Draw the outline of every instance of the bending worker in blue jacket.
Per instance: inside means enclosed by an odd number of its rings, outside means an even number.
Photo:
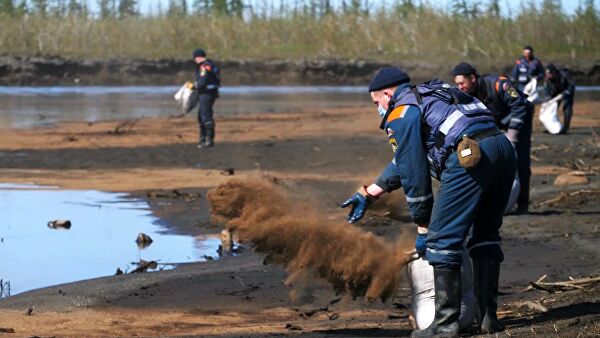
[[[413,331],[412,337],[429,337],[439,335],[458,338],[461,297],[460,269],[464,242],[472,226],[472,236],[466,246],[475,263],[482,267],[478,272],[489,277],[474,291],[485,300],[484,318],[479,323],[486,332],[502,330],[496,316],[499,269],[503,258],[500,242],[499,230],[516,169],[516,159],[512,145],[496,126],[491,112],[478,100],[438,80],[434,80],[412,87],[409,76],[398,68],[388,67],[380,70],[369,84],[369,92],[382,120],[380,127],[385,131],[394,154],[393,159],[374,183],[361,189],[341,206],[352,207],[348,219],[351,224],[362,218],[367,208],[379,195],[403,187],[412,219],[419,226],[415,250],[433,266],[435,290],[435,318],[427,329]],[[434,203],[430,175],[441,181],[436,203]]]
[[[506,135],[513,145],[517,153],[518,165],[518,172],[520,183],[520,191],[517,200],[516,214],[524,214],[528,213],[530,179],[531,173],[531,143],[533,108],[532,104],[527,100],[527,96],[517,89],[508,78],[494,74],[480,76],[475,68],[468,63],[463,62],[458,64],[453,70],[454,81],[459,89],[468,94],[476,97],[490,109],[495,115],[496,123],[501,129],[506,130]]]

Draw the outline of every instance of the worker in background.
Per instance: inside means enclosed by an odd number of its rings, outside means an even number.
[[[534,52],[533,47],[529,46],[525,46],[523,49],[523,56],[516,60],[511,76],[513,82],[522,93],[526,85],[534,78],[540,78],[544,76],[544,68],[542,62],[534,56]]]
[[[199,148],[214,147],[215,127],[213,106],[216,100],[219,96],[220,78],[220,69],[210,60],[206,56],[206,52],[202,49],[196,49],[193,53],[193,59],[196,64],[195,77],[195,82],[194,86],[198,91],[199,95],[198,100],[199,109],[198,113],[199,131]]]
[[[533,107],[527,100],[527,96],[515,88],[513,84],[508,78],[496,74],[480,75],[474,67],[468,63],[463,62],[458,64],[453,70],[454,81],[459,89],[468,94],[476,97],[494,113],[497,125],[506,132],[505,134],[517,151],[518,165],[518,174],[520,182],[520,189],[515,213],[524,214],[528,212],[529,196],[529,187],[531,172],[531,160],[530,160]]]
[[[559,70],[556,66],[551,63],[545,70],[544,89],[549,98],[552,98],[562,94],[563,114],[564,114],[563,125],[560,134],[566,134],[570,127],[571,120],[573,113],[573,109],[575,90],[575,84],[570,78],[568,70],[564,69]]]
[[[475,277],[485,281],[475,293],[484,299],[478,303],[487,305],[479,324],[484,332],[493,332],[503,330],[496,313],[500,264],[503,260],[499,231],[516,170],[515,152],[510,142],[497,128],[492,113],[477,99],[439,80],[432,80],[417,86],[411,86],[409,76],[397,67],[385,67],[378,72],[369,85],[369,92],[381,119],[380,127],[386,134],[394,155],[393,159],[374,183],[363,187],[341,206],[352,207],[347,220],[352,223],[362,218],[369,205],[383,193],[403,188],[413,221],[417,224],[418,234],[415,246],[416,252],[425,258],[434,269],[435,307],[434,320],[428,328],[412,331],[412,337],[430,337],[436,335],[447,337],[458,337],[461,299],[461,265],[464,251],[463,244],[470,230],[472,234],[467,246],[474,263],[480,267],[476,272],[488,278]],[[430,175],[441,181],[435,204]]]

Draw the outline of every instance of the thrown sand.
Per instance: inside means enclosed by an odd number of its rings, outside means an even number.
[[[363,296],[372,301],[378,298],[384,301],[392,296],[398,284],[402,266],[407,264],[409,256],[406,252],[411,246],[408,241],[395,247],[370,233],[343,222],[331,222],[304,202],[290,200],[282,188],[264,180],[234,180],[225,183],[210,191],[208,195],[213,221],[226,224],[230,230],[237,231],[240,241],[252,243],[256,251],[266,253],[271,260],[285,265],[289,274],[286,284],[291,284],[301,279],[315,274],[331,283],[337,292],[349,292],[354,298]]]

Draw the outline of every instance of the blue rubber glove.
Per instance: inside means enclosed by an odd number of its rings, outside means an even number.
[[[342,204],[340,208],[345,208],[349,206],[352,206],[351,210],[348,216],[348,223],[354,223],[361,219],[364,215],[368,206],[372,203],[374,197],[370,196],[366,193],[366,189],[363,187],[356,193]]]
[[[415,245],[416,251],[419,257],[423,257],[425,256],[426,248],[426,242],[427,234],[425,233],[423,234],[419,234],[417,235]]]

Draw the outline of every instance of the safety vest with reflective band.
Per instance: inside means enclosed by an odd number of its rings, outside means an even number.
[[[419,108],[423,119],[425,143],[433,176],[439,178],[444,168],[444,164],[447,157],[456,147],[457,143],[462,137],[462,132],[471,125],[482,122],[494,122],[493,114],[481,101],[437,79],[402,90],[394,99],[393,108],[405,105],[413,105]],[[389,109],[380,126],[384,127],[390,113],[394,109]]]

